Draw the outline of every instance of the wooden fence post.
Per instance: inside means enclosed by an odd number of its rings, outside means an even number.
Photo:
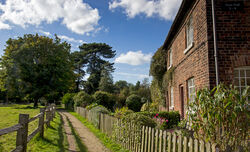
[[[47,126],[50,126],[50,106],[48,106],[46,110],[46,122]]]
[[[28,129],[29,115],[27,114],[19,114],[19,125],[20,123],[23,127],[17,131],[16,143],[16,147],[21,146],[22,146],[22,151],[20,152],[26,152],[27,150],[27,145]]]
[[[42,115],[39,119],[39,122],[40,134],[41,137],[44,137],[44,118],[45,108],[40,108],[40,113],[42,113]]]

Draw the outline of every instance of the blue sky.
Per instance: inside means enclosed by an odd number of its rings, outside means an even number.
[[[149,69],[151,57],[157,49],[163,44],[176,13],[182,0],[83,0],[32,0],[28,1],[24,0],[0,0],[0,54],[4,54],[5,42],[10,38],[14,38],[30,33],[36,33],[52,37],[55,33],[63,40],[69,42],[72,46],[72,51],[77,51],[80,44],[85,43],[99,42],[106,43],[111,46],[116,50],[117,54],[111,61],[115,62],[115,72],[113,73],[114,81],[123,80],[133,83],[149,76]]]

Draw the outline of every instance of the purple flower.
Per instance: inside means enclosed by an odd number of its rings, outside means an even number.
[[[165,121],[168,122],[168,120]]]

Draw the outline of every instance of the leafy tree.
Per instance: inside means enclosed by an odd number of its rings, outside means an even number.
[[[93,103],[94,102],[94,98],[90,95],[84,92],[85,91],[81,91],[77,93],[73,98],[74,102],[75,102],[75,106],[80,106],[85,108],[87,106]]]
[[[115,89],[115,93],[120,93],[122,89],[123,91],[124,88],[128,88],[128,82],[124,80],[120,80],[116,82],[115,83],[114,85]]]
[[[84,80],[83,82],[83,77],[84,77],[86,73],[84,69],[85,65],[86,67],[87,61],[87,60],[81,52],[80,52],[74,51],[76,52],[71,53],[71,57],[74,65],[74,71],[76,75],[76,82],[75,80],[76,85],[75,92],[79,92],[82,87]]]
[[[104,43],[91,43],[89,44],[84,44],[79,47],[80,48],[80,52],[84,55],[82,56],[87,59],[87,73],[91,74],[90,75],[90,76],[85,84],[87,94],[88,93],[93,93],[98,90],[100,80],[101,78],[101,71],[103,70],[104,66],[104,65],[110,69],[112,73],[114,70],[113,64],[106,60],[104,59],[110,59],[114,57],[116,51],[112,50],[112,47]]]
[[[71,87],[74,80],[73,67],[71,63],[70,56],[70,45],[65,42],[61,42],[59,38],[55,35],[55,40],[44,36],[34,35],[29,34],[24,36],[17,39],[9,39],[6,43],[6,49],[1,61],[2,70],[5,70],[5,73],[7,76],[4,81],[8,94],[14,96],[11,92],[16,92],[15,95],[19,95],[22,99],[34,100],[34,105],[36,108],[39,98],[44,97],[48,100],[55,100],[60,95],[67,91]]]
[[[110,67],[106,67],[104,64],[104,67],[101,73],[101,78],[99,84],[99,90],[101,91],[110,92],[108,93],[113,93],[114,89],[113,80],[113,78],[111,74],[111,69],[107,69]]]
[[[133,94],[134,95],[130,95],[126,100],[126,104],[128,108],[136,112],[140,111],[142,105],[140,96]]]
[[[113,110],[113,107],[115,103],[115,99],[113,95],[109,93],[101,91],[97,91],[93,96],[94,96],[95,100],[96,103],[105,107],[111,110]]]

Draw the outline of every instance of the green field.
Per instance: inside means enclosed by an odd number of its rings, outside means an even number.
[[[47,152],[50,151],[66,151],[66,150],[68,146],[65,135],[64,134],[63,125],[60,117],[57,113],[55,118],[51,123],[51,127],[45,129],[44,138],[40,138],[39,135],[35,136],[28,144],[28,151],[34,152],[37,151]],[[33,109],[31,105],[12,105],[10,106],[0,107],[0,129],[6,128],[16,124],[18,123],[18,118],[20,113],[29,114],[30,118],[38,114],[40,110],[39,109]],[[0,136],[0,152],[8,152],[14,149],[15,149],[16,140],[16,132],[11,133],[6,135]],[[38,124],[38,120],[34,121],[29,124],[29,134],[35,130],[37,128]]]

